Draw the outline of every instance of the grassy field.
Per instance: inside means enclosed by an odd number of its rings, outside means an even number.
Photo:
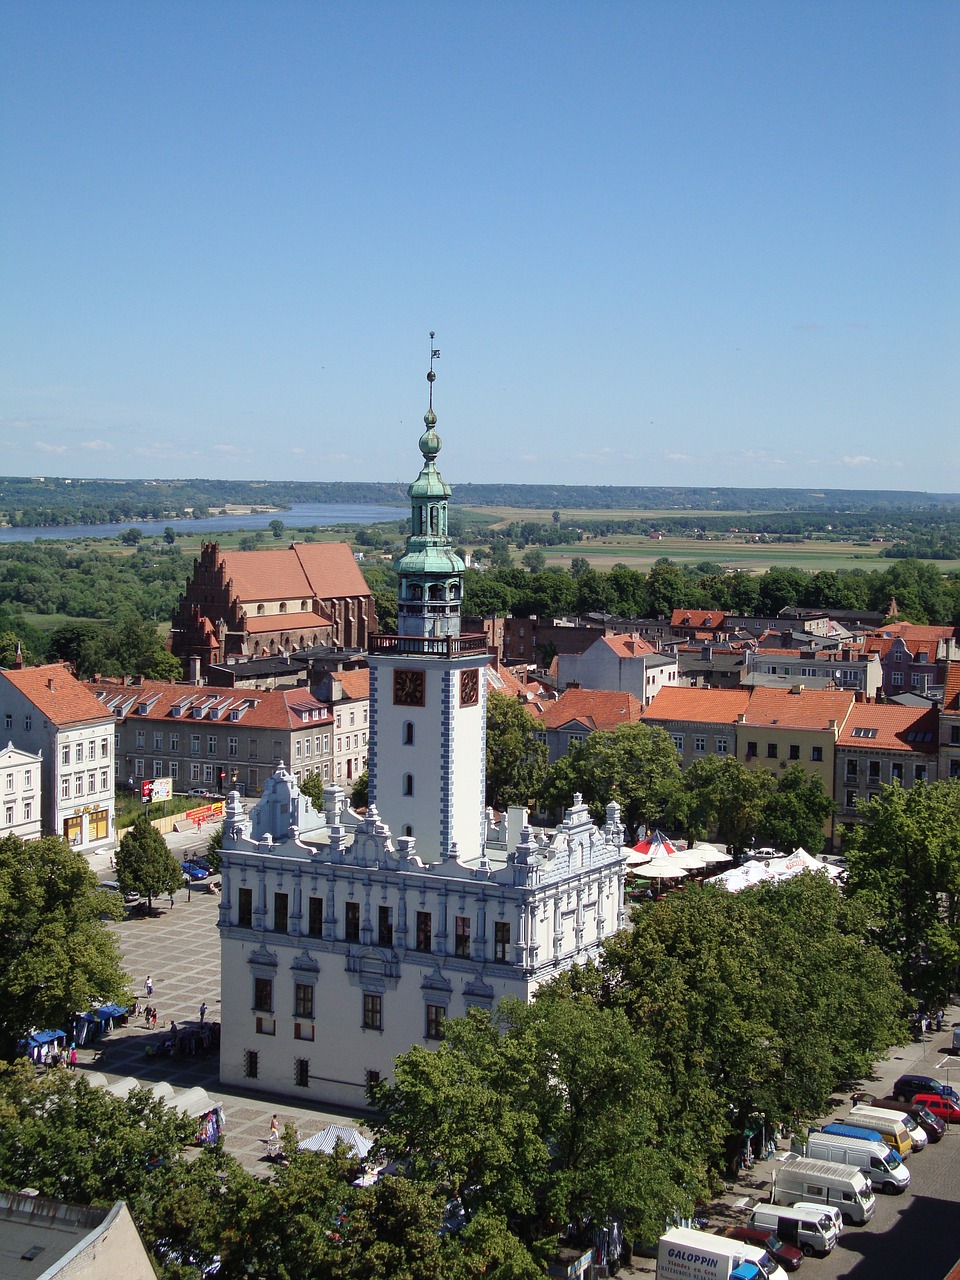
[[[621,520],[687,517],[692,518],[720,517],[729,518],[733,526],[742,523],[743,519],[751,515],[769,515],[769,512],[728,512],[716,509],[704,510],[629,508],[604,509],[559,509],[564,521],[574,523],[612,519]],[[524,522],[549,523],[553,514],[541,508],[483,507],[471,507],[464,510],[491,518],[496,521],[491,527],[495,529],[515,521]]]

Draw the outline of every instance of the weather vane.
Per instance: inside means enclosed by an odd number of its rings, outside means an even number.
[[[431,348],[430,363],[430,368],[427,375],[427,379],[429,386],[429,409],[432,413],[432,398],[433,384],[436,379],[436,375],[433,368],[433,362],[440,357],[440,350],[434,347],[435,331],[430,331]]]

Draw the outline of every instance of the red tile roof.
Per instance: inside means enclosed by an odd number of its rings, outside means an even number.
[[[142,721],[174,721],[188,725],[230,722],[230,711],[239,712],[239,723],[249,728],[299,729],[309,723],[331,723],[332,714],[328,705],[317,700],[306,687],[281,690],[225,690],[212,687],[144,680],[140,685],[126,685],[110,680],[99,680],[83,686],[97,704],[99,715],[112,714],[119,719],[130,715]],[[203,715],[196,717],[191,713],[194,707],[202,708]],[[146,714],[139,716],[136,709],[146,704]],[[175,706],[181,707],[179,717],[171,713]],[[211,717],[210,708],[218,709],[219,714]],[[116,716],[116,709],[121,709],[121,716]]]
[[[707,689],[680,687],[660,689],[643,713],[643,720],[662,721],[680,721],[733,724],[747,709],[751,697],[748,689]]]
[[[603,642],[609,646],[618,656],[625,658],[633,658],[656,654],[657,650],[645,640],[637,635],[608,635],[602,637]]]
[[[620,724],[637,722],[641,719],[642,705],[633,694],[598,690],[566,689],[556,701],[545,705],[538,716],[541,724],[548,729],[557,729],[576,720],[593,730],[609,731],[617,728]]]
[[[740,715],[745,715],[745,725],[780,725],[793,728],[826,729],[832,719],[842,725],[854,702],[854,694],[840,691],[803,689],[799,694],[786,689],[702,689],[681,687],[662,689],[653,699],[643,714],[644,720],[731,724],[736,723]]]
[[[232,580],[234,593],[241,602],[286,599],[324,599],[346,597],[367,596],[371,593],[348,545],[340,543],[298,543],[286,548],[269,548],[252,551],[225,551],[220,554],[226,577]]]
[[[953,712],[960,712],[960,661],[953,660],[947,664],[943,704],[944,711]]]
[[[333,678],[340,683],[344,697],[350,700],[360,700],[369,698],[370,680],[369,668],[365,667],[357,670],[347,670],[334,674]]]
[[[852,709],[838,738],[838,746],[872,749],[897,750],[936,754],[938,749],[939,729],[937,708],[927,709],[890,704],[856,703]]]
[[[60,727],[104,719],[108,714],[86,686],[75,678],[62,663],[5,670],[1,675],[32,702],[47,720]]]
[[[671,626],[675,627],[684,626],[700,629],[707,627],[714,629],[722,628],[726,620],[726,615],[724,611],[718,609],[708,610],[686,609],[674,609],[671,616]]]

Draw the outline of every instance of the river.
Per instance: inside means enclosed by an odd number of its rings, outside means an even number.
[[[216,516],[199,519],[176,519],[37,527],[0,527],[0,543],[29,542],[36,540],[76,540],[86,538],[117,537],[130,527],[139,527],[147,537],[160,536],[167,525],[181,533],[213,533],[240,530],[259,530],[269,528],[271,520],[280,519],[288,529],[299,529],[346,524],[361,525],[400,520],[409,517],[409,508],[362,504],[298,503],[286,510]]]

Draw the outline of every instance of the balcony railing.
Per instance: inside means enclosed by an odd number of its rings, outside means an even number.
[[[485,653],[487,649],[487,641],[485,635],[468,635],[456,637],[446,636],[432,637],[403,636],[388,634],[374,634],[369,639],[369,650],[370,654],[405,655],[428,657],[433,656],[447,658]]]

